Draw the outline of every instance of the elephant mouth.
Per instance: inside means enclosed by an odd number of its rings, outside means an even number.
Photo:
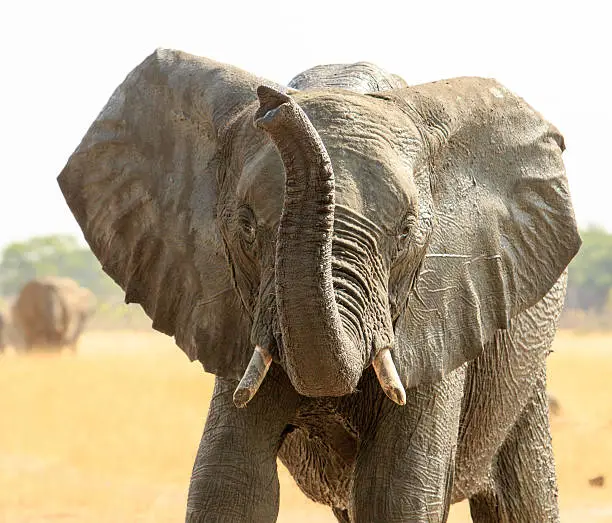
[[[374,350],[346,319],[351,313],[350,285],[341,293],[335,288],[332,268],[335,206],[335,180],[331,162],[320,136],[301,108],[288,96],[262,85],[257,92],[261,104],[255,115],[255,125],[265,131],[276,145],[284,165],[286,177],[284,203],[278,231],[275,265],[275,291],[278,320],[282,338],[284,367],[295,389],[301,394],[312,397],[345,395],[354,392],[364,370],[371,364],[384,391],[390,399],[401,405],[405,404],[406,395],[391,355],[392,343],[378,343]],[[257,346],[245,373],[234,395],[236,406],[244,406],[253,397],[266,374],[272,358],[268,349]]]

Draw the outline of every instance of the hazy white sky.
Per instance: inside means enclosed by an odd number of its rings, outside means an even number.
[[[599,223],[612,231],[612,169],[608,154],[612,116],[612,43],[606,1],[560,2],[509,0],[504,2],[436,1],[339,1],[335,0],[271,1],[198,0],[69,2],[56,0],[35,2],[4,2],[0,12],[0,74],[2,163],[0,167],[0,245],[34,235],[53,233],[81,234],[56,184],[57,175],[106,101],[125,75],[157,47],[176,48],[237,66],[280,83],[287,83],[297,72],[320,63],[372,61],[414,83],[467,75],[494,77],[521,96],[561,130],[567,145],[565,160],[579,224]]]

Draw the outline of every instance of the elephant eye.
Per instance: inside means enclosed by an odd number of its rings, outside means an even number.
[[[409,227],[403,227],[398,235],[398,239],[402,240],[406,239],[410,236],[411,232],[411,228]]]
[[[403,221],[401,226],[400,226],[397,234],[397,238],[400,244],[400,249],[405,248],[413,235],[416,223],[416,217],[413,215],[408,215]]]
[[[256,233],[256,220],[253,211],[247,206],[243,206],[238,209],[237,216],[238,227],[240,235],[243,241],[250,245],[255,241]]]

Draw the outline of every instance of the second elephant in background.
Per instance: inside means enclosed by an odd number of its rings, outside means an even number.
[[[28,351],[34,348],[51,349],[60,349],[67,346],[74,351],[87,321],[94,312],[97,301],[93,294],[89,289],[82,287],[72,279],[56,277],[47,277],[32,280],[24,286],[12,307],[12,319],[14,328],[21,339],[22,349]]]
[[[1,312],[0,314],[0,352],[1,354],[4,350],[6,345],[5,340],[5,321],[3,316]]]

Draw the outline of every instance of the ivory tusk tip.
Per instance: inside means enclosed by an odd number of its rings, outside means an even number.
[[[254,396],[254,392],[246,388],[238,387],[235,391],[233,395],[233,401],[234,405],[238,408],[244,408],[252,398]]]
[[[406,403],[406,393],[403,387],[399,388],[393,387],[395,388],[386,389],[384,392],[392,401],[401,406],[404,406]]]
[[[406,404],[406,393],[394,363],[389,348],[384,348],[377,354],[372,363],[379,382],[386,396],[398,405],[402,406]]]
[[[233,395],[233,402],[237,408],[244,408],[247,404],[254,397],[267,373],[273,358],[268,351],[260,346],[256,346],[244,374]]]

